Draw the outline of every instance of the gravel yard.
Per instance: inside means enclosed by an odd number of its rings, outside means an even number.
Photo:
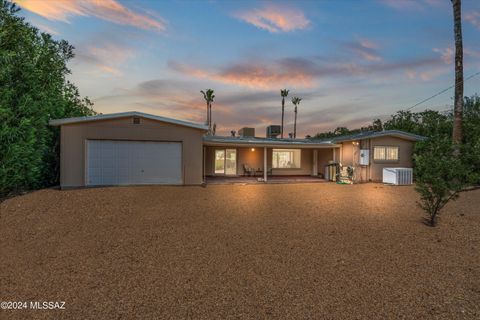
[[[412,187],[393,187],[371,184],[349,186],[323,183],[319,184],[253,185],[213,185],[206,187],[167,187],[157,186],[86,189],[65,191],[42,190],[1,202],[0,235],[0,301],[66,301],[66,310],[14,310],[0,311],[2,319],[71,319],[178,319],[266,319],[270,318],[319,319],[480,319],[480,190],[467,192],[446,208],[436,229],[422,224],[422,212],[416,205],[417,196]]]

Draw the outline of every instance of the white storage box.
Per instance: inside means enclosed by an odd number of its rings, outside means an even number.
[[[413,183],[413,169],[411,168],[384,168],[383,171],[383,183],[397,185],[409,185]]]

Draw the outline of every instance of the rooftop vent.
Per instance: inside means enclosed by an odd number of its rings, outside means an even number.
[[[255,137],[255,130],[256,129],[252,128],[245,127],[238,130],[238,135],[244,137]]]
[[[266,128],[266,137],[269,138],[277,138],[277,136],[281,134],[281,126],[279,125],[271,125]]]

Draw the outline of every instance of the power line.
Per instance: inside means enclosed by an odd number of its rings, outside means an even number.
[[[406,109],[405,111],[408,111],[418,106],[419,105],[424,103],[447,91],[457,86],[459,84],[454,84],[454,85],[447,87],[449,88],[444,89],[437,93],[421,101]],[[480,71],[462,80],[461,83],[463,83],[472,78],[478,75],[480,75]]]
[[[423,100],[404,110],[404,111],[408,111],[416,107],[421,104],[422,104],[451,89],[455,87],[458,84],[454,84],[445,89],[444,89],[433,95]],[[480,75],[480,71],[479,71],[462,80],[461,83],[463,83],[479,75]],[[437,112],[443,112],[441,113],[447,112],[453,110],[453,106],[452,104],[451,108],[439,111]],[[384,120],[377,118],[383,122],[387,120],[388,118]],[[370,123],[372,122],[368,122],[368,126]],[[431,107],[432,109],[436,107]],[[389,118],[392,116],[388,116]],[[372,121],[375,120],[374,118]]]

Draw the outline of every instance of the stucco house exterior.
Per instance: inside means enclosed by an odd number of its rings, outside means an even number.
[[[60,183],[62,188],[107,185],[163,184],[174,185],[199,185],[205,183],[206,177],[213,176],[235,177],[252,174],[267,182],[270,176],[303,176],[324,177],[326,165],[333,162],[356,168],[356,180],[361,181],[381,181],[383,167],[412,167],[412,155],[414,143],[424,138],[400,131],[366,132],[355,135],[322,140],[300,139],[260,138],[253,134],[227,137],[207,135],[208,127],[202,124],[195,123],[138,112],[126,112],[85,117],[50,120],[51,125],[60,127],[61,133],[60,170],[61,174]]]

